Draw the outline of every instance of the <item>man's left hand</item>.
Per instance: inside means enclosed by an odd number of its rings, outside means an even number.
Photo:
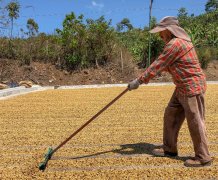
[[[140,83],[138,79],[136,79],[128,83],[128,88],[130,91],[138,88],[141,83]]]

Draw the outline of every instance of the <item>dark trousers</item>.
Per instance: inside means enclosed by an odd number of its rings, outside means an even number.
[[[203,163],[210,161],[211,159],[208,148],[208,144],[204,119],[205,119],[205,112],[204,95],[202,94],[190,97],[178,95],[174,92],[168,105],[165,110],[164,119],[164,125],[163,138],[164,150],[170,152],[178,152],[177,145],[178,133],[186,117],[189,130],[194,147],[195,157]]]

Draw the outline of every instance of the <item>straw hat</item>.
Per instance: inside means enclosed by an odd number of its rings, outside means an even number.
[[[183,39],[187,41],[191,41],[190,37],[189,36],[185,31],[184,29],[179,26],[179,23],[176,17],[171,16],[167,16],[162,19],[161,20],[156,26],[156,27],[149,31],[151,33],[155,33],[163,31],[167,29],[168,30],[175,36],[179,38]]]

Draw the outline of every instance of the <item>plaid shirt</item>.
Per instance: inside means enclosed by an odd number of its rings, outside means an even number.
[[[149,81],[151,79],[161,72],[166,71],[172,75],[173,81],[176,86],[176,93],[182,95],[188,96],[192,96],[206,92],[206,79],[204,74],[200,66],[198,58],[192,43],[178,38],[173,38],[170,42],[166,44],[162,54],[154,61],[138,79],[143,82],[147,84]]]

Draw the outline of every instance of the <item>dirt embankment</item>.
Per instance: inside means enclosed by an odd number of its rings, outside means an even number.
[[[18,62],[12,60],[0,59],[0,81],[3,82],[9,83],[13,82],[17,83],[24,80],[32,81],[34,84],[38,84],[43,86],[52,85],[68,85],[91,84],[103,84],[122,83],[126,83],[138,76],[145,69],[140,69],[133,65],[124,67],[123,70],[119,65],[111,64],[107,66],[103,67],[95,68],[84,69],[80,71],[69,72],[58,68],[54,65],[50,63],[46,63],[32,62],[30,66],[23,65],[25,66],[20,66]],[[204,70],[208,80],[213,81],[218,81],[218,61],[212,61],[208,66],[207,70]],[[158,77],[151,81],[159,82],[161,81],[164,82],[171,81],[171,78],[169,74],[164,74],[160,77]]]

